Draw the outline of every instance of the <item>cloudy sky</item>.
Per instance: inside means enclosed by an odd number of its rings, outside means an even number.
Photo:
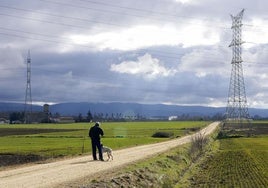
[[[268,1],[262,0],[126,0],[0,0],[0,102],[24,102],[27,76],[26,71],[26,59],[29,50],[31,59],[31,86],[33,103],[88,102],[134,102],[148,104],[160,103],[165,104],[219,106],[226,106],[227,100],[231,68],[232,49],[228,47],[232,39],[231,22],[230,14],[235,15],[245,8],[243,20],[243,65],[248,103],[250,107],[268,108],[268,102]]]

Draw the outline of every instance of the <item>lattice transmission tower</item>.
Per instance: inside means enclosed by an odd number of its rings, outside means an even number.
[[[27,82],[26,86],[25,101],[25,105],[24,112],[25,122],[23,123],[31,123],[32,119],[32,102],[31,85],[31,62],[30,51],[29,49],[26,62],[27,64]]]
[[[244,122],[249,120],[249,116],[247,100],[244,81],[243,72],[242,62],[243,62],[241,55],[242,55],[242,48],[241,46],[243,42],[242,41],[242,20],[244,12],[244,8],[239,14],[235,16],[231,15],[232,21],[232,41],[230,45],[228,46],[232,48],[232,62],[231,60],[232,68],[229,89],[227,106],[226,111],[226,119],[227,123],[229,122],[236,123],[240,124]]]

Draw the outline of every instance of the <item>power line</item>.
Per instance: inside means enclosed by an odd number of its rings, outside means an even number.
[[[113,4],[104,2],[98,2],[90,0],[76,0],[79,1],[86,2],[88,3],[100,5],[117,8],[131,10],[142,12],[150,14],[154,14],[158,16],[160,15],[165,16],[173,17],[177,19],[178,18],[189,19],[194,20],[194,21],[198,19],[199,20],[217,23],[216,21],[208,18],[199,18],[188,16],[183,16],[175,14],[165,13],[167,12],[161,12],[143,9],[137,8],[129,7],[118,5]],[[107,10],[95,9],[91,7],[83,7],[72,4],[67,3],[57,2],[49,0],[39,0],[41,1],[56,4],[66,6],[74,7],[78,8],[89,9],[97,11],[101,11],[101,12],[105,11],[106,12],[110,12],[114,14],[123,14],[120,12],[113,11]],[[139,17],[146,17],[143,15],[135,15],[127,13],[124,13],[124,15],[134,16]],[[220,22],[220,25],[216,26],[217,27],[226,29],[230,29],[225,25],[223,26]],[[243,24],[243,25],[251,27],[253,26],[254,27],[263,28],[263,26],[255,26],[248,24]],[[187,22],[186,20],[187,23],[196,24],[196,23]],[[215,25],[214,23],[213,27],[215,27]],[[158,20],[159,20],[159,18],[155,19]]]
[[[79,46],[85,48],[95,49],[95,48],[90,46],[84,45],[75,44],[73,43],[63,42],[56,40],[45,39],[29,37],[30,36],[25,36],[8,33],[0,33],[0,35],[3,35],[13,37],[22,38],[27,39],[40,41],[52,43],[62,44],[70,46]],[[177,57],[185,54],[183,51],[182,53],[174,52],[176,53],[164,51],[159,50],[147,49],[137,49],[136,54],[144,54],[148,52],[149,53],[154,54],[154,52],[157,56],[162,57],[174,59],[179,59],[179,57]],[[65,40],[70,40],[69,38],[65,38],[57,36],[51,35],[42,34],[38,33],[23,31],[22,30],[18,30],[7,28],[0,27],[0,29],[5,30],[17,32],[27,34],[42,36],[50,38],[57,38],[55,39],[61,38]],[[213,55],[217,56],[217,54],[210,53]],[[218,45],[220,46],[218,47],[226,47],[224,46]],[[166,55],[167,53],[169,55]],[[255,42],[254,44],[256,44]],[[164,53],[165,55],[163,55]]]
[[[119,24],[115,24],[101,21],[94,21],[87,19],[75,17],[65,16],[60,15],[56,14],[52,14],[47,12],[34,11],[29,9],[25,9],[13,7],[0,5],[0,7],[8,9],[16,10],[26,12],[32,12],[43,15],[51,16],[59,18],[70,19],[86,22],[88,22],[100,24],[117,27],[121,27],[123,26],[125,27],[126,25]],[[89,27],[80,26],[78,25],[68,24],[60,22],[50,21],[33,18],[26,17],[22,16],[13,15],[5,13],[0,13],[0,15],[5,16],[12,17],[12,18],[28,20],[45,23],[62,26],[69,27],[77,29],[89,30]],[[197,24],[197,26],[200,26],[200,24]],[[189,23],[192,24],[194,23]],[[203,26],[202,24],[201,26]]]
[[[76,44],[66,42],[62,42],[53,40],[43,39],[30,37],[26,36],[16,35],[14,34],[0,33],[1,35],[12,36],[19,38],[23,38],[33,40],[37,40],[47,42],[56,43],[60,43],[69,45],[74,46],[79,46],[89,48],[94,48],[89,46]],[[5,30],[7,30],[21,33],[28,34],[36,35],[48,38],[56,38],[56,39],[60,38],[69,40],[68,38],[58,37],[60,36],[51,35],[36,33],[13,29],[0,27],[0,29]],[[89,21],[90,20],[79,18],[77,18],[58,15],[42,12],[38,12],[38,13],[47,15],[52,16],[60,17],[70,19],[77,19],[85,21]],[[166,53],[173,55],[178,55],[178,53],[174,53],[174,54],[168,52],[164,52],[153,50],[149,50],[150,52],[154,52],[158,54],[158,56],[160,56],[170,58],[176,58],[177,60],[177,57],[159,55],[159,53],[163,53],[168,54]],[[17,8],[6,6],[1,6],[0,4],[0,7],[12,9],[16,10],[27,11],[33,11],[31,10]],[[13,16],[17,18],[28,19],[29,19],[33,20],[32,18],[28,18],[11,15],[6,14],[2,14],[3,15]],[[36,19],[34,19],[34,21],[48,22],[49,23],[58,24],[57,22],[53,22]],[[77,26],[66,24],[62,24],[60,25],[77,27]],[[1,13],[0,14],[1,16]]]
[[[8,33],[10,34],[4,33],[0,33],[2,35],[11,36],[28,39],[49,42],[61,43],[70,45],[74,45],[76,44],[71,44],[66,42],[62,42],[51,40],[45,39],[35,38],[24,36],[12,34]],[[43,22],[55,24],[59,24],[61,25],[74,27],[78,27],[80,26],[69,25],[71,24],[66,24],[55,22],[46,21],[38,19],[27,18],[25,17],[17,16],[6,14],[0,13],[0,15],[2,15],[14,17],[20,19],[26,19]],[[0,27],[0,29],[5,30],[6,30],[23,33],[26,34],[32,34],[44,37],[53,38],[59,38],[58,36],[43,34],[30,32],[19,30],[18,30],[7,28]],[[30,11],[32,10],[20,9],[12,7],[8,7],[14,9],[12,8],[24,11]],[[57,16],[61,17],[62,16],[47,13],[43,13],[47,15]],[[88,47],[90,46],[83,45],[79,45],[78,46],[84,47]],[[64,18],[73,18],[71,17],[65,17],[64,15]],[[4,6],[6,9],[7,7],[8,6]],[[70,39],[66,38],[65,39],[69,40]],[[60,38],[62,38],[64,39],[63,37]]]
[[[4,35],[6,36],[20,38],[33,40],[46,42],[51,43],[55,43],[62,44],[70,46],[77,46],[85,48],[89,48],[94,50],[96,48],[84,45],[76,44],[65,42],[55,41],[46,39],[34,38],[31,37],[18,35],[5,33],[0,33],[0,35]]]
[[[17,16],[3,13],[0,13],[0,15],[5,16],[12,17],[18,19],[24,19],[34,21],[46,23],[57,25],[65,26],[69,27],[82,29],[85,30],[89,30],[89,28],[87,27],[80,26],[76,25],[66,24],[58,22],[54,22],[45,20],[42,20],[34,18],[25,17],[21,16]]]
[[[251,24],[243,24],[243,26],[249,27],[255,29],[263,29],[267,30],[268,28],[267,26],[258,26]],[[262,32],[260,31],[256,30],[258,31],[256,32]]]
[[[145,52],[149,52],[151,54],[157,53],[154,55],[161,57],[175,59],[179,59],[179,57],[172,56],[175,55],[183,55],[186,53],[174,53],[157,50],[143,49],[139,49],[133,53],[138,54],[142,54],[140,55],[147,53]],[[96,48],[88,46],[75,44],[64,42],[62,42],[50,40],[44,39],[40,39],[29,37],[18,35],[4,33],[0,33],[0,35],[10,36],[20,38],[28,39],[32,40],[36,40],[45,42],[54,43],[63,44],[71,46],[79,46],[81,47],[94,49]],[[211,58],[214,56],[210,56],[210,58],[211,59],[215,62],[215,61],[219,62],[226,61],[230,61],[228,60],[220,60],[216,58],[215,59]],[[161,55],[163,54],[171,54],[169,55]],[[216,57],[217,55],[216,53],[214,57]],[[193,56],[196,57],[196,56],[197,55]],[[212,55],[214,55],[213,53]],[[6,67],[5,69],[7,69]]]
[[[27,36],[17,35],[18,34],[4,33],[0,33],[1,35],[12,36],[19,38],[23,38],[32,40],[36,40],[53,43],[65,44],[73,46],[78,46],[86,48],[90,48],[93,49],[93,47],[85,45],[81,45],[72,43],[64,42],[56,40],[47,39],[39,38],[35,38]],[[50,35],[39,33],[31,32],[15,29],[0,27],[0,30],[5,30],[14,32],[19,33],[26,34],[35,35],[43,37],[64,40],[70,40],[70,38],[62,37],[60,36]],[[162,53],[172,55],[181,55],[185,53],[181,53],[175,52],[176,53],[168,52],[164,52],[160,50],[156,50],[150,49],[151,50],[145,49],[138,49],[136,50],[143,51],[148,51],[158,53]],[[223,46],[218,46],[221,47],[225,47]]]
[[[117,24],[106,22],[91,20],[83,18],[76,17],[66,16],[55,14],[50,13],[46,12],[33,10],[21,8],[13,7],[4,5],[0,5],[0,7],[8,9],[10,9],[27,12],[33,12],[38,14],[56,17],[60,18],[71,19],[85,22],[89,22],[94,23],[107,25],[119,27],[126,26],[128,25]],[[67,6],[78,8],[89,9],[104,13],[102,12],[105,10],[90,8],[92,7],[87,7],[77,6],[72,4],[68,4],[59,2],[55,2],[47,0],[39,0],[42,1],[57,4]],[[22,17],[24,19],[29,19],[35,21],[45,22],[53,24],[57,24],[67,26],[76,27],[76,26],[68,24],[57,23],[38,19]],[[196,18],[192,17],[181,16],[177,15],[171,15],[178,18],[179,17],[191,19],[195,19],[196,21]],[[18,18],[18,16],[11,15],[2,13],[0,15],[11,16],[9,17],[14,17]],[[184,20],[184,22],[191,24],[197,25],[201,25],[197,23],[188,22]],[[117,14],[122,14],[122,12],[118,12],[112,11],[112,13]],[[217,27],[221,28],[228,29],[230,28],[224,27],[222,25]],[[148,18],[147,17],[140,15],[138,15],[140,17],[144,18]],[[204,20],[204,19],[197,18],[199,19],[197,20]],[[210,21],[212,21],[208,19],[205,19],[205,20]],[[131,16],[137,16],[137,15],[130,15]],[[213,26],[215,27],[215,23]],[[158,12],[154,13],[157,14],[157,13]],[[124,15],[126,14],[125,12]],[[160,19],[155,19],[158,20]],[[77,26],[80,27],[82,26]]]
[[[92,20],[83,18],[75,17],[66,16],[55,14],[50,13],[46,12],[37,11],[28,9],[14,7],[2,5],[0,5],[0,7],[4,8],[9,9],[20,11],[27,12],[32,12],[42,15],[51,16],[61,18],[70,19],[79,21],[95,23],[99,24],[103,24],[113,26],[120,27],[123,25],[108,23],[109,22],[104,22]],[[34,19],[36,21],[42,21],[44,20]],[[72,25],[66,25],[69,26],[74,26]],[[5,13],[4,15],[6,15]],[[8,16],[10,16],[9,14]],[[31,19],[30,17],[29,19]]]
[[[18,35],[9,33],[0,33],[2,35],[12,36],[20,38],[30,39],[33,40],[37,40],[46,42],[59,43],[70,45],[79,46],[87,48],[94,48],[86,45],[82,45],[65,42],[58,41],[45,39],[36,38],[25,36]],[[4,30],[16,32],[26,34],[28,34],[40,36],[48,38],[54,38],[59,39],[70,40],[69,38],[52,35],[43,34],[39,33],[29,32],[15,29],[0,27],[0,30]],[[164,52],[160,50],[150,50],[149,51],[158,53],[163,53],[173,55],[185,54],[184,53],[180,53],[176,52],[175,53],[169,52]],[[137,49],[140,51],[148,51],[148,50],[149,49]]]
[[[19,11],[30,12],[28,11],[34,12],[38,14],[56,17],[60,18],[71,19],[79,21],[88,22],[94,23],[101,24],[118,27],[126,26],[127,25],[117,24],[116,24],[108,22],[98,21],[81,18],[75,17],[66,16],[44,12],[37,11],[26,9],[13,7],[4,5],[0,5],[0,7],[8,9],[19,10]],[[0,15],[1,15],[18,18],[23,19],[28,19],[33,21],[37,21],[46,23],[55,24],[63,26],[73,27],[74,28],[76,27],[82,29],[90,29],[85,27],[70,24],[66,24],[57,22],[54,22],[37,19],[30,18],[18,16],[7,14],[1,13]],[[55,2],[47,0],[39,0],[41,1],[50,2],[48,3],[64,4],[65,6],[69,6],[73,7],[75,5],[71,4],[70,4]],[[128,7],[124,7],[115,5],[113,5],[115,7],[126,8],[143,11],[146,11],[145,9],[140,9]],[[104,4],[108,6],[112,6],[111,4],[107,3],[90,1],[86,1],[87,2],[98,4]],[[258,28],[258,26],[256,26],[248,24],[244,24],[244,26],[247,26],[253,28]],[[160,14],[164,14],[166,13],[160,12],[148,11],[149,12],[154,12],[155,14],[159,13]],[[192,24],[198,25],[198,23],[187,22],[187,23]],[[173,15],[172,16],[180,17],[184,17],[185,16]],[[193,19],[197,19],[193,17],[188,17],[186,18]],[[87,8],[89,7],[85,7],[77,6],[80,8]],[[225,27],[220,26],[220,27],[226,29],[230,29]],[[94,9],[97,11],[101,11],[101,9]],[[117,14],[121,14],[121,12],[116,12]],[[79,0],[81,1],[85,1],[85,0]],[[213,26],[215,27],[215,23]],[[208,19],[205,20],[209,21]],[[113,13],[115,13],[114,10]],[[199,18],[198,18],[199,20],[201,19]],[[90,8],[93,9],[95,8]],[[140,16],[143,17],[145,16]],[[256,31],[259,32],[261,31]]]
[[[102,9],[89,7],[76,5],[75,4],[65,3],[53,1],[47,0],[39,0],[41,1],[53,4],[56,4],[62,6],[66,6],[76,8],[82,9],[91,10],[104,13],[104,10]],[[110,13],[119,15],[117,14],[120,14],[121,16],[122,12],[120,12],[109,10],[105,10],[105,13],[109,12]],[[132,14],[126,13],[123,14],[126,15],[131,16],[144,18],[144,16]]]
[[[167,16],[173,17],[177,19],[178,17],[182,18],[191,19],[196,19],[195,17],[185,16],[181,16],[176,14],[172,14],[164,12],[154,11],[146,9],[142,9],[138,8],[129,7],[118,5],[113,4],[105,2],[106,3],[102,2],[98,2],[90,0],[78,0],[80,1],[89,3],[94,4],[102,5],[110,7],[118,8],[123,9],[132,10],[140,12],[144,12],[145,13],[158,15]],[[205,21],[211,21],[211,19],[205,18],[198,18]]]
[[[168,16],[176,18],[191,19],[196,20],[196,18],[195,17],[187,16],[183,16],[175,14],[172,14],[164,12],[153,11],[144,9],[129,7],[124,6],[116,5],[110,3],[98,2],[90,0],[76,0],[78,1],[87,2],[93,4],[105,5],[106,6],[118,8],[123,9],[132,10],[140,12],[144,12],[146,13],[159,15]],[[215,24],[215,20],[214,20],[207,18],[198,18],[198,20],[207,21],[211,22],[212,20]],[[256,26],[249,24],[242,24],[245,26],[252,27],[263,28],[263,26]],[[227,27],[222,25],[218,27],[228,28]],[[268,27],[267,28],[268,30]]]
[[[0,7],[8,9],[26,12],[34,12],[37,14],[61,18],[72,20],[82,21],[88,23],[88,22],[93,23],[101,24],[116,27],[126,27],[126,25],[124,24],[116,24],[108,22],[99,21],[86,19],[82,18],[67,16],[60,15],[56,14],[53,14],[46,12],[35,11],[33,10],[21,8],[12,7],[10,6],[0,5]],[[33,18],[26,17],[22,16],[13,15],[5,13],[0,13],[0,15],[5,16],[12,17],[17,19],[21,19],[34,21],[39,22],[62,26],[76,28],[85,30],[89,30],[89,28],[87,27],[76,25],[63,23],[61,22],[50,21]],[[196,26],[201,26],[203,27],[204,25],[197,23],[187,22],[185,23],[193,24]],[[226,29],[228,28],[223,28]]]
[[[154,11],[146,9],[137,8],[129,7],[118,5],[113,4],[105,2],[98,2],[90,0],[76,0],[78,1],[87,2],[93,4],[104,5],[110,7],[118,8],[123,9],[132,10],[140,12],[144,12],[145,13],[159,15],[172,17],[176,19],[178,18],[187,19],[195,20],[198,18],[189,16],[183,16],[175,14],[172,14],[165,12]],[[211,22],[211,21],[215,23],[216,21],[211,19],[212,18],[200,18],[199,16],[198,20],[207,21],[207,22]],[[227,26],[221,24],[217,26],[225,29],[227,29]],[[213,25],[215,28],[215,24]],[[45,1],[47,0],[43,0]]]
[[[91,10],[103,13],[107,13],[107,12],[118,15],[122,15],[122,12],[115,11],[111,10],[105,10],[97,8],[94,8],[86,6],[79,6],[74,4],[58,2],[57,1],[45,0],[39,0],[41,1],[53,4],[70,7],[75,8]],[[150,18],[150,20],[154,20],[158,21],[162,20],[163,21],[168,21],[168,19],[162,17],[158,18],[149,17],[144,15],[140,15],[132,14],[124,12],[124,16],[129,16],[141,18]],[[196,25],[202,25],[200,24],[195,22],[195,23],[190,22],[185,20],[185,18],[191,19],[195,21],[198,20],[209,21],[209,19],[201,19],[199,18],[197,19],[193,17],[189,17],[176,15],[174,15],[171,17],[182,18],[184,19],[179,21],[182,22],[184,22]],[[212,26],[225,29],[229,29],[229,28],[222,25],[216,26],[215,24]],[[156,12],[155,14],[160,14]],[[97,3],[96,1],[95,3]],[[164,14],[163,12],[162,14]]]
[[[9,31],[22,33],[27,34],[36,35],[44,37],[53,38],[61,38],[66,40],[68,38],[60,37],[62,36],[50,35],[45,34],[30,32],[21,30],[9,28],[5,28],[0,26],[0,30],[5,30]]]
[[[86,22],[91,22],[103,24],[107,24],[109,25],[121,27],[123,25],[115,24],[108,23],[106,22],[94,21],[87,19],[80,18],[67,16],[58,15],[45,12],[35,11],[34,12],[36,13],[51,16],[62,18],[78,20]],[[16,16],[8,14],[0,13],[0,15],[8,16],[23,19],[28,19],[33,21],[46,22],[44,23],[56,24],[71,27],[76,27],[85,29],[89,29],[85,27],[68,24],[66,24],[55,22],[48,21],[37,19],[30,18],[18,16]],[[4,8],[17,10],[26,12],[33,11],[33,10],[26,9],[13,7],[2,5],[0,5],[0,7]],[[92,3],[101,4],[106,4],[107,6],[111,6],[113,5],[108,3],[89,1],[85,0],[81,0],[79,1],[84,1]],[[42,1],[59,4],[58,3],[60,2],[54,2],[47,0],[39,0]],[[121,8],[127,8],[131,9],[140,10],[140,9],[119,6]],[[68,5],[72,6],[74,5],[68,4],[66,4],[66,6]],[[141,9],[141,11],[146,11],[145,9]],[[160,12],[155,12],[158,13],[162,13]],[[148,12],[152,12],[154,11],[150,11]],[[80,5],[79,8],[81,8]],[[114,6],[117,7],[119,7],[118,6]],[[99,8],[98,11],[100,10]],[[61,2],[60,4],[62,4]],[[85,8],[84,6],[83,8]],[[162,14],[164,14],[163,12]],[[174,14],[173,16],[175,16]],[[193,18],[192,16],[191,18]]]
[[[175,18],[179,17],[176,15],[170,14],[168,14],[164,12],[159,12],[145,9],[141,9],[130,7],[123,6],[111,4],[111,3],[98,2],[89,0],[78,0],[80,1],[89,3],[94,4],[103,5],[105,6],[118,8],[123,9],[132,10],[140,12],[143,12],[151,14],[163,15],[168,16],[177,17]],[[191,17],[186,17],[186,15],[185,18],[189,18]],[[180,16],[180,17],[184,17],[184,16]]]

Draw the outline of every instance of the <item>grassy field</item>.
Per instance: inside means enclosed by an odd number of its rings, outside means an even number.
[[[23,125],[25,124],[17,125],[0,125],[0,154],[17,154],[24,155],[31,154],[49,157],[53,157],[71,155],[77,155],[91,152],[90,141],[88,137],[88,129],[94,124],[84,123],[75,124],[37,124]],[[190,133],[198,127],[203,127],[209,123],[207,122],[202,122],[194,121],[192,122],[188,121],[186,122],[136,122],[104,123],[100,126],[103,128],[105,135],[102,139],[103,144],[116,149],[139,145],[163,141],[170,138],[153,138],[152,135],[156,132],[169,132],[174,134],[174,137],[178,137]]]
[[[194,187],[198,185],[198,187],[264,187],[268,186],[268,135],[263,135],[259,136],[247,138],[237,138],[219,139],[219,150],[212,157],[208,157],[205,161],[200,164],[198,169],[199,169],[191,179],[191,186]]]

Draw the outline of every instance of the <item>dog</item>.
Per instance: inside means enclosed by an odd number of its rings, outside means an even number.
[[[105,153],[106,152],[108,157],[107,161],[111,160],[109,159],[113,160],[112,149],[108,147],[104,146],[103,145],[102,143],[101,145],[102,149],[102,153]]]

